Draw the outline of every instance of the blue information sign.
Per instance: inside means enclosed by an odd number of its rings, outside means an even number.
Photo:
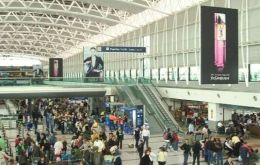
[[[125,52],[140,53],[145,53],[146,51],[146,47],[125,47],[109,46],[99,46],[98,48],[97,46],[97,51],[100,52]]]

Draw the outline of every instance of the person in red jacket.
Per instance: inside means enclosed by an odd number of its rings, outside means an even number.
[[[177,133],[177,132],[174,131],[172,135],[172,142],[171,142],[173,150],[176,152],[178,151],[178,149],[179,137]]]

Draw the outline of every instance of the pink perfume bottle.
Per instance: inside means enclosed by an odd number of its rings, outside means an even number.
[[[225,14],[221,13],[215,13],[214,16],[215,24],[214,29],[215,27],[215,40],[214,38],[215,44],[215,60],[214,64],[217,68],[218,72],[222,72],[224,68],[226,61],[226,27],[225,18]]]
[[[59,70],[58,66],[59,68],[58,60],[54,60],[54,64],[53,75],[54,77],[58,77],[58,68]]]

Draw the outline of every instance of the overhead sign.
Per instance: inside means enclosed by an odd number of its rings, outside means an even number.
[[[238,9],[223,8],[203,6],[201,8],[201,84],[238,84]]]
[[[139,53],[145,53],[146,51],[146,47],[125,47],[109,46],[99,46],[98,48],[97,46],[97,51],[100,52],[124,52]]]

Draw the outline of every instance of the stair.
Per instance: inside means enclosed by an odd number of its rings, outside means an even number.
[[[168,109],[164,108],[162,105],[162,104],[155,95],[153,91],[149,88],[152,88],[148,85],[140,85],[140,89],[141,87],[143,91],[151,102],[153,102],[153,105],[156,111],[156,114],[161,117],[164,122],[165,128],[169,128],[173,131],[179,131],[179,128],[177,123],[172,117],[171,119],[170,113],[167,113]]]

